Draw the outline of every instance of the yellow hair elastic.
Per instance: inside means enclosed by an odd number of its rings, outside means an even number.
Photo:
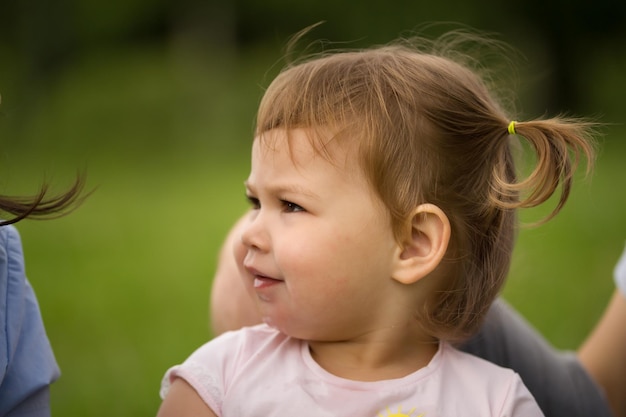
[[[508,132],[510,135],[514,135],[516,134],[515,130],[515,126],[517,122],[515,121],[511,121],[508,126]]]

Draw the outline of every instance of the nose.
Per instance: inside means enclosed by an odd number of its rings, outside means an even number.
[[[241,240],[244,246],[249,249],[253,249],[261,251],[267,251],[269,239],[266,226],[266,220],[259,209],[250,213],[247,221],[242,228],[241,236]]]

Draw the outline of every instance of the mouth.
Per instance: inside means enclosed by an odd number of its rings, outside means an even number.
[[[262,276],[255,276],[253,284],[254,289],[260,289],[269,287],[283,282],[283,281],[276,279],[271,278]]]
[[[279,284],[284,281],[279,279],[274,278],[264,275],[257,270],[251,267],[245,266],[246,269],[250,275],[254,278],[253,283],[253,287],[256,289],[260,289],[270,287]]]

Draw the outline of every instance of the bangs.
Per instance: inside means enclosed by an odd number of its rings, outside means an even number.
[[[345,101],[338,98],[344,96],[339,91],[341,83],[339,72],[334,70],[330,71],[318,62],[309,62],[285,70],[275,78],[266,91],[260,104],[257,117],[257,135],[263,132],[278,128],[289,130],[296,128],[309,128],[317,126],[325,126],[332,129],[345,120]]]
[[[275,129],[283,129],[287,131],[295,129],[308,129],[310,138],[318,150],[322,149],[324,144],[339,137],[346,137],[345,133],[349,131],[351,137],[363,137],[364,129],[363,123],[364,118],[359,115],[362,111],[362,89],[364,77],[358,76],[355,59],[349,59],[352,53],[343,53],[336,56],[328,56],[287,68],[277,76],[267,89],[261,101],[257,115],[255,136],[259,136],[268,131]]]

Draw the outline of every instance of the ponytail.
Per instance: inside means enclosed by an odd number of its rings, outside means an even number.
[[[582,120],[560,117],[550,119],[521,122],[512,122],[509,126],[509,134],[515,134],[525,139],[537,155],[534,169],[527,176],[516,181],[508,181],[506,176],[499,175],[497,168],[495,175],[495,184],[491,199],[497,206],[506,209],[529,208],[538,206],[550,198],[560,186],[560,194],[558,202],[550,214],[539,223],[546,222],[557,214],[568,199],[572,184],[574,174],[582,159],[586,159],[586,175],[592,171],[595,157],[595,148],[593,138],[595,123]],[[511,199],[515,195],[520,198]]]

